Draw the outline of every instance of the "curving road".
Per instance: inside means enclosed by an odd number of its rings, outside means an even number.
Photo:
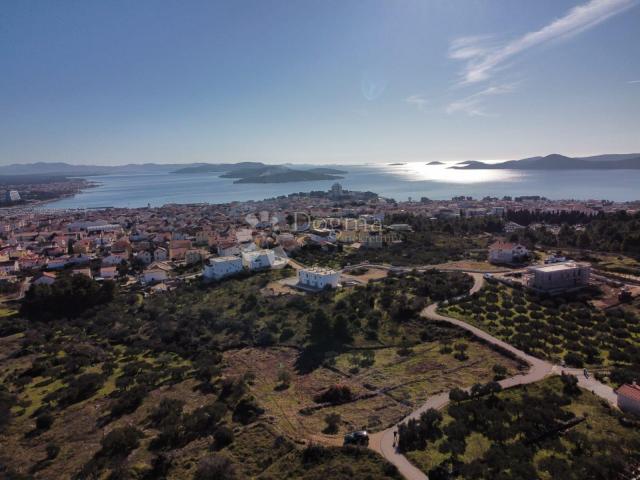
[[[586,378],[582,370],[565,368],[531,356],[482,330],[463,321],[442,315],[437,312],[437,304],[431,304],[420,313],[426,318],[432,320],[447,322],[469,331],[479,338],[493,345],[498,346],[510,352],[530,366],[528,371],[503,380],[499,382],[502,387],[506,388],[538,382],[550,374],[570,373],[576,376],[581,387],[590,391],[604,399],[615,406],[617,397],[612,388],[599,382],[592,377]],[[399,472],[408,480],[428,480],[427,475],[411,464],[407,458],[395,449],[393,432],[398,428],[394,425],[386,430],[371,435],[369,446],[380,454],[397,467]],[[401,423],[412,418],[417,418],[425,411],[431,408],[441,409],[446,406],[449,401],[449,392],[444,392],[428,398],[426,402],[400,422]],[[470,295],[480,290],[484,283],[483,275],[479,273],[464,272],[473,277],[474,281]]]

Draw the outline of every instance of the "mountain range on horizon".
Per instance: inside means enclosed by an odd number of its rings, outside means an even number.
[[[0,166],[0,175],[34,175],[39,174],[73,176],[92,176],[113,174],[156,173],[213,173],[218,172],[224,175],[246,169],[254,169],[258,177],[262,174],[260,170],[267,171],[271,174],[288,173],[287,170],[312,172],[317,175],[335,175],[343,172],[327,165],[299,164],[268,164],[261,162],[211,163],[206,162],[161,164],[157,163],[126,164],[110,166],[100,165],[76,165],[63,162],[35,162],[37,163],[15,164]],[[459,169],[502,169],[533,170],[640,169],[640,153],[616,154],[604,154],[582,157],[570,157],[555,153],[545,156],[537,156],[494,163],[472,160],[458,162],[448,168]],[[427,165],[441,165],[452,162],[429,161]]]
[[[489,169],[532,170],[611,170],[640,169],[640,154],[609,154],[586,157],[570,157],[558,154],[552,154],[545,156],[531,157],[526,159],[506,161],[495,163],[489,163],[478,161],[468,161],[457,164],[449,168],[462,170]]]

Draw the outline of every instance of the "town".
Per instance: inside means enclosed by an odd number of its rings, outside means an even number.
[[[6,370],[13,385],[6,394],[18,398],[27,395],[38,400],[21,401],[14,429],[20,431],[36,417],[36,431],[45,432],[66,403],[91,406],[105,385],[129,374],[107,368],[102,357],[125,367],[132,355],[140,355],[145,376],[156,370],[157,352],[166,352],[171,380],[136,379],[136,387],[109,387],[110,409],[98,423],[138,422],[151,392],[165,392],[163,384],[200,392],[201,401],[236,381],[242,394],[226,408],[234,408],[231,423],[259,425],[273,435],[306,445],[305,454],[339,444],[364,446],[389,461],[385,476],[445,478],[445,470],[470,471],[474,464],[457,461],[453,446],[441,447],[451,457],[435,464],[426,435],[442,436],[438,408],[452,409],[463,399],[469,409],[488,394],[500,404],[500,390],[531,384],[545,409],[548,391],[563,387],[579,410],[590,401],[632,426],[640,410],[636,335],[640,277],[636,223],[640,202],[554,201],[539,197],[396,201],[368,192],[351,192],[336,183],[327,191],[294,194],[262,201],[85,210],[53,210],[19,207],[4,209],[0,230],[0,293],[3,303],[0,345],[8,353],[44,324],[22,322],[20,318],[60,323],[79,315],[97,315],[91,328],[118,350],[90,341],[84,348],[103,351],[75,374],[48,372],[64,384],[98,382],[74,400],[64,398],[69,387],[50,388],[48,383],[23,383],[18,364]],[[237,427],[214,426],[218,450],[234,440],[253,441]],[[154,310],[159,322],[139,339],[133,325]],[[105,443],[93,459],[83,456],[83,473],[101,471]],[[183,325],[168,337],[165,315],[181,311]],[[79,355],[64,336],[55,335],[56,348],[75,360]],[[191,467],[174,453],[170,470],[180,477]],[[136,435],[154,435],[120,426],[113,435],[133,435],[130,448],[137,448]],[[397,369],[406,360],[425,367],[425,374]],[[101,317],[114,311],[112,331],[101,331]],[[71,427],[77,437],[97,442],[82,425]],[[35,468],[67,471],[51,458]],[[160,450],[190,444],[193,432]],[[632,473],[638,464],[623,460],[618,470]],[[126,341],[116,315],[124,315],[125,329],[133,337]],[[448,442],[471,442],[447,430]],[[592,339],[584,342],[575,332],[575,325]],[[376,411],[370,416],[353,409],[356,405]],[[563,419],[542,428],[564,429]],[[380,461],[374,456],[362,461],[372,468]],[[101,365],[102,373],[93,379],[92,365]],[[199,332],[200,338],[187,341],[187,331]],[[420,433],[424,422],[432,422],[430,433]],[[453,377],[447,366],[452,360],[458,364]],[[582,388],[595,398],[576,396]],[[16,446],[13,451],[18,458],[27,453]],[[168,431],[160,425],[158,443]],[[444,394],[450,403],[435,404]],[[632,437],[621,426],[621,438]],[[611,230],[620,236],[612,245]],[[245,475],[256,474],[249,465]],[[309,382],[311,392],[301,390]]]

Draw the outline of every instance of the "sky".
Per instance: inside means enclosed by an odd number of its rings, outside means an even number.
[[[640,152],[640,0],[281,0],[205,0],[67,1],[0,0],[0,163],[63,162],[83,164],[222,162],[248,161],[347,164],[376,162],[514,159],[553,153],[576,155]]]

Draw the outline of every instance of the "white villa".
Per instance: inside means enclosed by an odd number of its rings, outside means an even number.
[[[528,268],[529,276],[527,285],[531,288],[545,292],[559,292],[582,287],[587,285],[589,281],[591,268],[589,264],[583,263],[577,263],[569,260],[568,262],[533,266]]]
[[[275,252],[272,250],[268,250],[259,250],[247,252],[242,252],[242,265],[251,271],[271,268],[275,262]]]
[[[331,269],[319,267],[312,267],[298,270],[297,274],[298,280],[298,284],[302,287],[308,287],[316,289],[323,289],[328,286],[332,288],[337,288],[340,277],[340,273]]]
[[[489,246],[489,260],[491,263],[504,264],[510,264],[519,262],[526,258],[529,254],[529,251],[522,245],[498,241]]]
[[[205,264],[203,275],[205,279],[216,280],[235,274],[243,270],[243,258],[232,256],[226,256],[222,257],[211,258],[206,266]]]

